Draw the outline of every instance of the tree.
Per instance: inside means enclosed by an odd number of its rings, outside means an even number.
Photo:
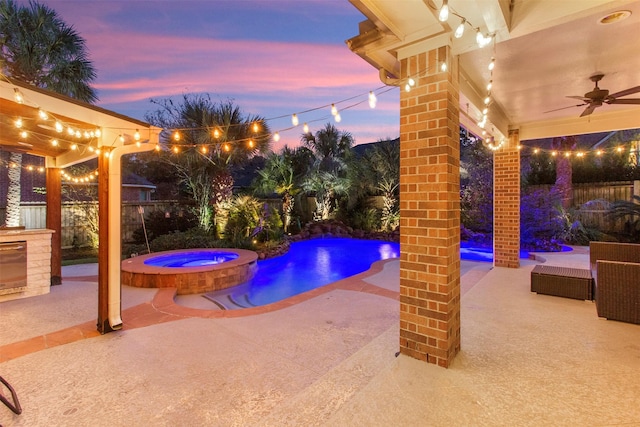
[[[219,103],[212,102],[208,95],[183,95],[182,104],[176,104],[172,100],[152,101],[159,106],[158,110],[147,115],[146,120],[156,126],[173,131],[162,132],[161,141],[165,148],[160,154],[160,159],[175,169],[180,180],[196,203],[196,213],[201,228],[209,232],[215,225],[217,233],[222,237],[228,204],[233,189],[233,180],[230,173],[230,168],[240,165],[256,153],[266,151],[269,145],[270,131],[263,118],[256,116],[245,117],[239,107],[230,101]]]
[[[469,135],[461,130],[461,186],[461,222],[464,227],[475,232],[492,233],[493,227],[493,153],[484,146],[481,139]]]
[[[307,191],[314,192],[316,196],[317,207],[316,212],[316,219],[328,219],[334,210],[333,200],[339,196],[346,194],[351,183],[347,176],[347,164],[352,154],[353,138],[350,133],[340,131],[329,123],[314,135],[310,133],[303,134],[301,138],[303,145],[312,151],[314,158],[313,166],[307,178],[303,184],[303,188]]]
[[[258,171],[259,175],[256,184],[256,191],[260,192],[264,194],[274,192],[282,197],[282,208],[284,219],[284,231],[288,232],[293,214],[295,202],[294,196],[300,191],[299,185],[300,177],[295,175],[293,160],[295,153],[286,147],[282,154],[271,153],[268,157],[264,168]]]
[[[31,1],[28,6],[19,6],[12,0],[0,0],[0,69],[4,75],[89,103],[97,101],[97,94],[90,84],[96,77],[96,73],[87,56],[84,39],[72,28],[59,18],[55,11],[44,5]],[[19,226],[20,192],[20,175],[21,167],[16,167],[9,175],[9,192],[7,200],[7,226]],[[12,164],[21,165],[21,154],[12,154]]]

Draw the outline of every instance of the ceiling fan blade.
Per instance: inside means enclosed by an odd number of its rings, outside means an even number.
[[[585,102],[589,102],[591,100],[588,98],[586,98],[582,96],[565,96],[568,98],[581,100]]]
[[[636,98],[634,99],[613,99],[609,101],[604,101],[607,102],[609,104],[639,104],[640,106],[640,99]]]
[[[545,111],[542,113],[544,114],[557,111],[563,110],[571,108],[580,107],[588,104],[584,103],[582,104],[580,104],[569,106],[556,109]]]
[[[580,116],[581,117],[586,116],[592,114],[595,109],[598,105],[594,104],[590,104],[583,112]]]
[[[612,94],[609,95],[608,98],[617,98],[621,97],[640,92],[640,86],[637,86]]]

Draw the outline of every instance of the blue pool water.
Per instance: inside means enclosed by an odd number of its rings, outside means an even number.
[[[400,257],[400,249],[397,243],[369,240],[331,238],[329,239],[315,239],[292,243],[288,254],[257,262],[258,269],[254,278],[249,282],[221,291],[206,293],[205,297],[228,309],[233,309],[270,304],[362,272],[368,270],[374,261]],[[466,242],[461,242],[461,260],[492,262],[493,258],[492,249],[472,247]],[[528,258],[529,254],[525,251],[521,251],[520,258]]]
[[[292,243],[288,254],[258,262],[258,269],[254,278],[248,282],[227,290],[208,293],[206,297],[228,308],[234,308],[266,305],[316,288],[368,270],[373,262],[380,260],[399,257],[400,252],[398,243],[370,240],[330,238],[326,239],[314,239]]]
[[[144,261],[144,264],[157,267],[169,267],[173,268],[186,267],[192,267],[212,265],[218,264],[238,258],[237,254],[229,252],[213,251],[195,251],[191,252],[187,251],[183,252],[157,256],[148,259]]]

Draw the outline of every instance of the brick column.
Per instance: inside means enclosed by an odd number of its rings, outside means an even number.
[[[451,57],[450,48],[445,46],[428,52],[418,54],[401,60],[401,75],[403,79],[413,78],[417,84],[408,93],[401,86],[400,105],[400,240],[401,247],[400,270],[400,353],[447,368],[460,349],[460,210],[458,69],[457,60]],[[448,71],[440,71],[440,63],[448,59]]]
[[[519,260],[520,240],[520,153],[518,148],[519,142],[519,130],[510,130],[507,142],[495,152],[494,157],[494,266],[501,267],[518,268],[520,264]]]

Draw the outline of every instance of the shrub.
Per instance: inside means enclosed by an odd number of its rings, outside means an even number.
[[[381,227],[381,214],[378,209],[372,208],[362,208],[352,212],[351,216],[349,220],[350,225],[355,229],[360,229],[369,232],[374,231],[378,231]]]
[[[186,210],[171,209],[165,212],[158,210],[148,213],[145,217],[145,223],[148,239],[151,241],[160,236],[178,231],[183,232],[197,226],[198,219],[193,213]],[[133,242],[141,244],[145,243],[144,229],[141,227],[134,231],[132,235]]]

